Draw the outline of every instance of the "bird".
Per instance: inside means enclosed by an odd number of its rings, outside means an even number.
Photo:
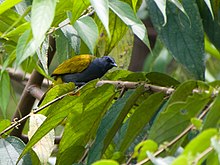
[[[109,70],[114,67],[118,67],[115,61],[112,57],[108,56],[104,56],[99,58],[96,58],[95,56],[87,54],[82,54],[84,55],[78,55],[66,60],[62,63],[53,71],[52,76],[54,76],[56,81],[60,83],[67,83],[72,82],[77,86],[81,86],[94,79],[100,78]]]

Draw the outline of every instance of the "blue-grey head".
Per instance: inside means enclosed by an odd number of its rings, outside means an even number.
[[[96,59],[98,63],[102,65],[103,68],[106,72],[110,69],[114,67],[117,67],[117,65],[115,61],[112,57],[108,56],[104,56],[100,58],[98,58]]]

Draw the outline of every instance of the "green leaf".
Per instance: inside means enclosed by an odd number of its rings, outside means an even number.
[[[7,108],[10,98],[10,78],[8,72],[5,71],[1,73],[0,76],[0,107],[2,111],[4,118],[6,118],[6,114]]]
[[[109,29],[111,37],[109,38],[106,33],[106,31],[104,27],[101,23],[97,17],[94,18],[99,28],[99,39],[98,43],[99,47],[96,48],[96,54],[98,54],[98,56],[102,56],[104,54],[108,55],[111,52],[112,55],[115,56],[113,50],[113,49],[118,47],[117,43],[118,44],[126,34],[126,33],[128,30],[128,28],[124,22],[116,15],[110,10],[109,13],[109,20],[111,20],[109,23]],[[117,52],[119,51],[123,51],[121,50],[116,49],[117,54],[121,54]],[[128,43],[133,39],[129,39]],[[131,46],[133,44],[132,42]],[[122,49],[121,46],[120,49]],[[131,35],[130,36],[131,38]]]
[[[215,136],[211,138],[211,145],[214,149],[218,155],[218,158],[220,158],[220,150],[219,137]]]
[[[34,144],[35,144],[44,136],[51,130],[53,129],[63,121],[68,115],[71,111],[73,106],[77,106],[80,107],[81,105],[76,103],[80,102],[78,101],[88,94],[88,92],[89,92],[94,89],[94,83],[97,83],[93,81],[85,85],[80,91],[81,95],[80,96],[74,95],[69,95],[60,100],[60,101],[53,104],[53,108],[51,105],[52,110],[48,110],[51,111],[47,118],[39,128],[30,140],[25,148],[19,158],[20,159],[29,151]]]
[[[67,149],[60,153],[59,152],[59,156],[58,156],[56,161],[56,165],[68,164],[72,164],[74,165],[73,162],[73,160],[79,160],[81,158],[85,151],[85,148],[82,146],[77,145],[79,146],[77,146],[73,145],[75,146],[71,146]]]
[[[211,14],[213,19],[214,19],[214,15],[212,10],[212,6],[211,5],[210,0],[204,0],[204,1],[206,4]]]
[[[90,4],[90,1],[88,0],[85,0],[81,1],[72,1],[72,11],[71,24],[74,24],[76,21],[77,20],[82,16],[83,17],[82,13],[83,14],[87,14],[83,12],[85,12],[86,11]],[[88,10],[87,12],[89,12]]]
[[[40,48],[41,49],[37,49],[37,54],[41,64],[44,71],[47,75],[49,74],[48,71],[48,54],[47,54],[49,47],[49,41],[47,37],[43,42]]]
[[[88,164],[90,164],[95,161],[101,158],[102,154],[103,154],[110,143],[111,143],[112,139],[121,125],[126,116],[138,98],[142,93],[143,92],[143,88],[142,86],[134,90],[130,90],[125,93],[122,98],[120,98],[114,103],[106,114],[103,118],[101,122],[97,132],[95,141],[88,154]]]
[[[165,26],[163,24],[163,17],[161,13],[157,9],[157,7],[153,0],[148,0],[147,2],[152,22],[158,33],[160,38],[176,60],[185,66],[192,75],[197,79],[204,80],[204,75],[205,69],[204,60],[205,56],[204,47],[204,34],[202,26],[202,22],[200,16],[200,14],[195,1],[187,0],[182,0],[182,4],[189,17],[187,17],[184,13],[180,12],[174,4],[168,1],[166,7],[168,20]]]
[[[55,12],[54,21],[53,19],[52,27],[57,27],[60,23],[68,18],[67,15],[67,11],[71,11],[73,8],[73,2],[74,2],[76,1],[68,0],[60,0],[58,1],[57,2]]]
[[[188,157],[188,161],[190,161],[192,162],[197,156],[199,154],[206,150],[209,146],[210,148],[211,142],[211,138],[216,135],[217,135],[218,131],[215,129],[208,129],[206,130],[201,133],[191,141],[189,142],[185,148],[185,149],[182,154],[183,155],[187,156]]]
[[[188,164],[188,161],[187,156],[183,155],[182,155],[178,157],[172,162],[172,164],[170,165],[184,165]]]
[[[202,129],[204,130],[209,128],[218,127],[219,123],[220,116],[219,112],[220,100],[220,95],[219,95],[214,99],[213,104],[210,109],[204,121],[203,127]]]
[[[157,111],[163,102],[164,100],[164,93],[156,93],[151,95],[145,100],[144,100],[142,104],[138,107],[137,108],[133,114],[129,119],[128,126],[126,130],[125,129],[124,137],[121,141],[121,143],[119,149],[121,152],[125,152],[127,148],[128,148],[135,138],[142,130],[146,124],[150,121],[153,116]]]
[[[150,72],[146,74],[147,79],[149,80],[151,84],[159,85],[161,86],[172,87],[176,87],[181,83],[179,82],[175,79],[171,77],[168,75],[162,73],[156,72]]]
[[[163,16],[164,22],[163,24],[164,26],[167,22],[166,9],[166,0],[154,0],[155,3],[159,9]]]
[[[197,116],[211,99],[211,94],[203,94],[193,93],[192,95],[192,89],[194,86],[194,82],[190,81],[185,83],[184,83],[177,88],[168,102],[166,108],[161,112],[159,114],[155,120],[149,134],[149,139],[153,139],[155,141],[160,144],[166,141],[170,141],[180,134],[190,123],[190,119]]]
[[[98,161],[94,162],[96,163],[92,163],[92,165],[119,165],[119,163],[113,160],[100,160]]]
[[[41,0],[33,0],[31,14],[31,25],[34,39],[37,40],[41,40],[45,37],[45,33],[47,32],[50,27],[51,23],[52,24],[55,13],[56,4],[56,0],[45,0],[47,1]]]
[[[1,120],[0,123],[0,132],[1,132],[9,126],[11,125],[11,121],[7,119],[3,119],[5,120]]]
[[[191,122],[195,127],[196,129],[200,130],[202,126],[202,120],[200,120],[197,118],[193,117],[192,119],[191,117]]]
[[[36,40],[32,38],[32,35],[30,30],[26,30],[19,39],[18,42],[16,49],[16,65],[18,68],[18,64],[19,65],[25,60],[29,57],[33,55],[37,49],[41,44],[44,41],[42,40],[36,39],[38,40]]]
[[[95,135],[96,131],[104,113],[108,110],[109,104],[111,104],[113,99],[115,95],[114,86],[109,84],[106,84],[102,86],[95,89],[90,93],[89,93],[79,102],[77,103],[81,106],[73,107],[71,113],[68,117],[67,121],[61,142],[60,143],[59,148],[61,153],[63,152],[70,147],[74,146],[78,146],[80,145],[85,146]],[[75,161],[77,160],[72,160]]]
[[[109,1],[107,0],[90,0],[91,5],[95,8],[94,9],[96,12],[99,18],[104,26],[109,37],[110,37],[109,24],[109,9],[108,4],[109,6]]]
[[[0,4],[0,14],[1,14],[14,6],[22,1],[23,0],[5,0],[4,2]]]
[[[150,140],[146,140],[139,143],[139,144],[135,146],[134,151],[133,157],[137,157],[137,160],[138,162],[146,158],[147,157],[146,153],[147,151],[154,152],[158,149],[158,147],[157,143],[153,142],[155,141]]]
[[[66,21],[63,22],[58,25],[61,26],[62,28],[61,29],[63,33],[67,39],[69,43],[72,47],[77,55],[78,54],[80,53],[80,39],[76,30],[72,25],[68,25],[62,27],[62,26],[63,23],[64,25]]]
[[[150,48],[150,46],[148,38],[147,31],[144,25],[139,18],[135,15],[133,10],[132,10],[131,6],[130,6],[126,3],[120,1],[114,0],[110,0],[109,2],[109,6],[112,11],[127,25],[131,28],[134,34]]]
[[[1,164],[15,164],[18,158],[25,146],[24,142],[19,139],[16,137],[10,136],[12,137],[8,137],[5,139],[0,139],[0,150],[1,160]],[[31,162],[31,158],[29,153],[28,153],[20,160],[19,164],[32,164]]]
[[[201,0],[198,4],[200,11],[201,16],[203,21],[203,28],[212,44],[219,50],[220,50],[220,38],[218,37],[220,34],[220,28],[218,16],[219,8],[219,2],[214,0],[212,1],[211,1],[215,18],[213,19],[212,15],[209,8],[208,7],[205,3],[204,0]]]
[[[20,36],[28,29],[30,29],[30,22],[25,22],[27,23],[24,23],[16,28],[15,28],[3,36],[10,39],[16,42],[17,42]]]
[[[95,22],[92,18],[88,16],[84,16],[77,20],[73,26],[77,31],[82,40],[85,42],[89,49],[92,54],[94,53],[94,48],[95,48],[98,37],[98,28]]]
[[[65,84],[60,84],[56,85],[53,87],[49,89],[45,93],[42,101],[40,105],[40,107],[51,101],[60,96],[64,94],[74,90],[75,86],[74,83],[63,83]],[[51,112],[49,111],[47,111],[51,108],[50,107],[49,105],[48,107],[43,109],[40,113],[43,114],[47,115]],[[53,106],[55,105],[50,105]],[[52,109],[53,109],[52,107],[51,110]]]

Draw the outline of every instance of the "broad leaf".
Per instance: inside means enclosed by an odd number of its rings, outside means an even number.
[[[109,6],[109,1],[107,0],[90,0],[91,4],[94,8],[94,9],[96,12],[101,21],[104,26],[109,37],[110,37],[109,24],[109,9],[108,4]]]
[[[7,10],[11,8],[22,1],[23,0],[5,0],[4,2],[0,4],[0,14],[1,14]]]
[[[92,54],[94,53],[94,48],[95,48],[98,37],[98,28],[95,22],[92,18],[88,16],[83,16],[85,17],[82,17],[75,22],[73,26],[77,31],[82,40],[85,42],[89,49]]]
[[[149,139],[153,139],[155,141],[160,144],[166,141],[169,141],[173,139],[185,129],[190,123],[190,119],[197,116],[211,99],[211,91],[210,94],[197,94],[199,93],[190,94],[192,91],[193,86],[194,88],[194,83],[189,81],[179,86],[168,102],[166,107],[163,111],[159,113],[157,118],[156,118],[152,127],[149,134]],[[184,95],[182,94],[185,93]]]
[[[133,106],[136,101],[143,91],[143,87],[140,87],[135,90],[130,90],[125,93],[123,97],[119,99],[114,103],[106,114],[103,118],[98,129],[95,141],[89,152],[88,159],[88,164],[90,164],[95,161],[101,158],[102,155],[112,140],[117,131],[120,127],[123,121],[130,110]]]
[[[99,28],[99,39],[98,43],[99,47],[96,48],[96,53],[98,56],[107,55],[114,49],[112,48],[117,48],[117,45],[125,35],[128,30],[128,28],[124,22],[116,15],[111,11],[109,11],[109,20],[111,20],[109,23],[109,29],[111,37],[109,38],[103,25],[98,19],[99,18],[95,17],[95,21],[96,21]],[[131,39],[129,39],[127,40],[131,41]],[[112,54],[115,56],[112,52],[111,54]],[[118,55],[118,50],[117,53]]]
[[[34,39],[37,40],[42,40],[43,37],[44,39],[45,34],[48,30],[49,29],[51,24],[52,24],[55,13],[56,4],[56,0],[45,0],[47,1],[41,0],[33,0],[31,14],[31,25]]]
[[[84,0],[82,1],[72,1],[72,13],[71,17],[70,21],[71,19],[71,24],[74,24],[76,21],[77,20],[82,16],[84,16],[82,15],[87,13],[85,12],[88,8],[90,4],[90,1],[88,0]],[[89,12],[91,11],[86,11]]]
[[[219,2],[215,3],[215,1],[211,1],[213,6],[212,5],[215,18],[213,19],[212,15],[208,6],[206,5],[205,4],[204,0],[201,0],[198,4],[200,11],[203,22],[204,31],[205,31],[209,39],[214,46],[219,50],[220,50],[220,38],[217,36],[220,36],[220,27],[219,22],[220,22],[218,18],[219,8]]]
[[[80,92],[82,92],[80,96],[76,95],[70,96],[72,95],[68,95],[58,102],[54,103],[53,109],[48,111],[52,112],[47,116],[47,118],[43,123],[32,137],[23,151],[19,158],[20,159],[29,151],[34,144],[35,144],[44,136],[51,130],[53,129],[63,121],[68,115],[71,111],[73,106],[77,106],[80,107],[81,105],[76,103],[80,102],[78,101],[87,95],[88,93],[89,92],[94,89],[94,83],[97,83],[93,81],[93,82],[88,83],[84,88],[82,88]]]
[[[182,4],[189,17],[188,17],[183,13],[172,3],[168,1],[166,6],[168,20],[165,26],[163,24],[163,17],[159,10],[158,10],[154,0],[148,0],[147,2],[151,18],[152,21],[161,39],[165,45],[177,61],[184,65],[193,76],[197,79],[204,80],[204,75],[205,69],[204,60],[205,56],[204,47],[204,34],[202,26],[202,22],[201,20],[199,11],[194,1],[188,0],[182,0]]]
[[[10,96],[10,78],[8,72],[5,71],[1,73],[0,76],[0,107],[3,114],[4,118],[6,118],[6,114],[7,108],[9,102]]]
[[[0,139],[0,150],[1,160],[1,164],[15,164],[15,163],[18,159],[18,158],[25,146],[25,144],[21,140],[16,137],[15,137],[12,136],[5,139]],[[18,165],[27,164],[32,164],[31,162],[31,158],[29,153],[22,158],[18,164]]]
[[[33,149],[38,156],[42,164],[47,164],[49,158],[54,148],[55,133],[54,130],[52,130],[40,140],[33,146]],[[46,117],[40,114],[31,114],[30,119],[29,126],[28,137],[29,139],[33,136],[36,131],[44,121],[46,118]]]
[[[183,155],[187,156],[188,162],[190,164],[194,161],[198,154],[200,154],[204,151],[209,147],[210,147],[211,143],[211,138],[217,135],[218,131],[215,129],[207,129],[201,133],[191,141],[189,142],[185,148],[185,149],[182,154]],[[202,160],[204,160],[205,157],[203,157],[203,159],[200,159],[200,163],[202,163]],[[198,161],[197,163],[199,163]]]
[[[166,0],[154,0],[155,3],[159,9],[163,16],[164,22],[163,24],[164,26],[167,22],[166,9]]]
[[[67,25],[62,27],[68,20],[66,20],[59,24],[60,28],[61,26],[62,28],[61,29],[63,33],[67,39],[69,44],[71,45],[75,52],[75,54],[79,54],[80,52],[80,39],[76,30],[72,25]]]
[[[115,94],[114,90],[114,86],[110,85],[111,84],[107,84],[97,88],[90,93],[77,103],[82,106],[73,107],[70,115],[68,116],[67,121],[63,135],[62,139],[59,146],[59,154],[61,154],[70,148],[73,148],[79,146],[86,146],[86,145],[90,140],[94,138],[97,129],[101,119],[103,115],[107,110],[110,104],[111,104]],[[73,159],[72,160],[71,164],[72,163],[76,161],[78,161]],[[58,162],[59,160],[59,155],[58,157]]]
[[[133,10],[132,10],[131,6],[130,6],[126,3],[120,1],[114,0],[110,0],[109,2],[109,6],[112,11],[128,26],[132,29],[133,33],[150,48],[150,46],[148,38],[147,31],[144,25],[139,18],[135,15]]]
[[[215,99],[212,106],[211,107],[204,121],[203,130],[210,128],[214,128],[219,126],[218,125],[220,117],[219,109],[220,103],[220,95],[218,95]]]
[[[161,105],[162,102],[163,104],[164,98],[164,93],[155,93],[157,94],[153,94],[150,96],[145,100],[143,102],[135,111],[131,117],[129,118],[127,130],[126,128],[125,132],[124,137],[121,141],[121,143],[119,149],[122,152],[126,151],[126,150],[133,141],[135,138],[141,131],[144,127],[151,119],[155,113]]]
[[[211,14],[213,19],[214,19],[214,15],[212,10],[212,6],[211,5],[210,0],[204,0],[204,1],[206,4]]]

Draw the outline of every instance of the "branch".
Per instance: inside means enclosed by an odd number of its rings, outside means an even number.
[[[25,86],[27,85],[27,83],[31,76],[29,73],[24,73],[23,71],[14,69],[15,68],[7,68],[6,71],[8,72],[11,79],[16,81],[20,83]],[[48,88],[47,87],[52,84],[51,81],[50,81],[46,79],[44,79],[42,83],[42,87]],[[0,70],[2,70],[2,66],[0,66]]]
[[[144,85],[145,89],[148,90],[155,92],[163,92],[169,95],[169,94],[173,93],[175,89],[174,88],[170,88],[159,86],[154,85],[145,83],[146,82],[137,82],[121,81],[114,81],[106,80],[102,80],[97,83],[97,86],[100,86],[104,84],[112,84],[116,86],[117,88],[121,88],[134,89],[141,85]]]
[[[11,133],[11,135],[22,138],[22,131],[24,127],[28,114],[31,112],[33,104],[34,104],[35,100],[35,99],[29,92],[29,90],[30,86],[34,85],[41,86],[42,83],[44,78],[42,75],[35,70],[34,70],[31,75],[24,89],[17,107],[16,111],[12,120],[12,122],[20,119],[24,119],[19,124],[19,129],[14,129]],[[55,54],[56,48],[55,39],[50,36],[49,37],[49,44],[50,46],[47,53],[49,58],[47,59],[52,59],[53,55]],[[48,63],[52,62],[50,61],[52,60],[48,60]]]
[[[115,87],[124,89],[125,88],[130,89],[134,89],[141,85],[144,85],[146,89],[154,92],[164,92],[167,94],[169,94],[173,92],[174,90],[173,88],[169,88],[153,85],[145,83],[136,82],[120,81],[116,81],[102,80],[97,83],[97,86],[100,86],[104,84],[111,84],[115,85]],[[14,128],[18,128],[17,129],[14,129],[11,134],[12,135],[16,136],[17,135],[21,138],[22,138],[21,131],[22,133],[21,128],[22,130],[24,126],[24,122],[30,117],[30,114],[31,110],[29,112],[25,111],[26,115],[25,116],[23,111],[21,111],[23,117],[18,120],[19,115],[17,118],[14,117],[11,125],[1,132],[0,135],[1,136],[10,130]],[[34,84],[28,83],[31,85],[26,86],[25,90],[25,97],[30,97],[25,99],[28,99],[26,100],[21,100],[20,102],[24,103],[24,101],[29,101],[31,97],[31,99],[35,100],[35,98],[30,94],[32,94],[37,98],[41,98],[43,93],[39,92],[39,88]],[[49,102],[41,107],[34,110],[33,111],[32,113],[36,114],[45,108],[60,100],[64,97],[68,95],[72,95],[78,92],[83,86],[78,89],[78,90],[66,93],[67,94],[62,95],[55,99]],[[27,106],[23,105],[19,105],[25,110],[28,110],[27,109],[23,108]],[[32,103],[31,107],[32,109],[33,104]],[[17,113],[20,112],[19,110]]]

